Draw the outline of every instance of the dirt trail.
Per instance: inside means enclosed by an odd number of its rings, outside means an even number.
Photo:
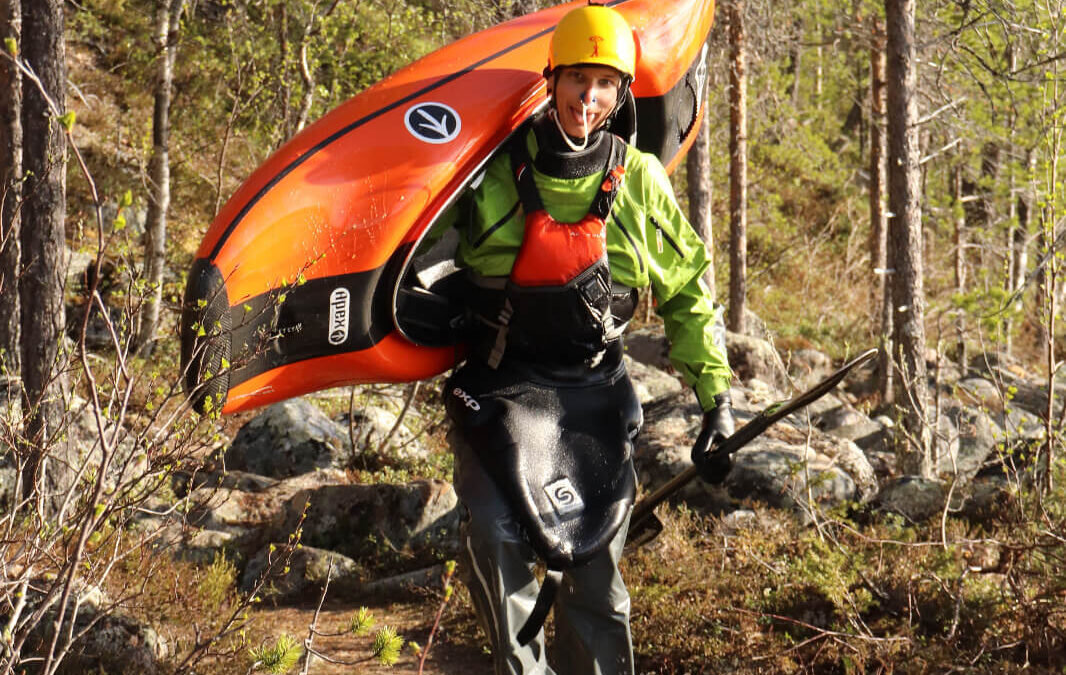
[[[376,621],[371,634],[355,637],[348,635],[332,637],[315,636],[313,648],[344,664],[315,659],[308,675],[350,675],[354,673],[374,675],[414,675],[418,673],[418,659],[405,649],[396,665],[391,667],[383,666],[369,658],[374,631],[385,625],[393,626],[407,641],[415,641],[424,647],[437,607],[436,603],[396,603],[368,606]],[[481,635],[473,633],[472,619],[464,608],[448,612],[443,629],[439,629],[422,675],[478,675],[491,673],[491,660],[480,647]],[[266,607],[256,611],[255,628],[251,631],[260,639],[287,633],[303,641],[314,616],[314,608]],[[318,618],[318,632],[340,632],[360,605],[349,603],[327,603]]]

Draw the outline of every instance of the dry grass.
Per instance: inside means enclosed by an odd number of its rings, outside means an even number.
[[[683,511],[670,514],[667,528],[658,543],[628,558],[625,571],[634,599],[633,631],[637,637],[639,670],[658,673],[939,673],[943,672],[1002,673],[1017,671],[1059,673],[1066,656],[1066,541],[1056,534],[1063,526],[1061,494],[1040,524],[1013,517],[979,526],[951,518],[944,532],[937,525],[905,528],[892,518],[874,518],[862,526],[841,516],[825,519],[821,528],[801,528],[788,514],[761,512],[752,525],[730,532],[720,521]]]

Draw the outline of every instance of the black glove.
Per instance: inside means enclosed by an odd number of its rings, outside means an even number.
[[[702,479],[711,484],[721,484],[734,466],[731,454],[711,452],[713,446],[732,435],[734,431],[734,417],[731,406],[731,399],[728,391],[714,397],[716,407],[704,413],[701,431],[692,449],[691,458]]]

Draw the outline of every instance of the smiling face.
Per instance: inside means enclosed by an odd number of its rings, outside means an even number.
[[[585,136],[586,130],[583,118],[587,117],[587,129],[589,133],[602,126],[616,106],[622,83],[622,75],[612,67],[590,65],[580,66],[560,67],[556,75],[553,94],[560,124],[568,135],[577,138]],[[587,108],[581,104],[587,104]]]

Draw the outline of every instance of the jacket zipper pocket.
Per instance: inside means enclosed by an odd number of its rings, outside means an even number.
[[[618,217],[614,216],[612,219],[621,231],[630,245],[637,259],[639,273],[643,275],[645,271],[645,264],[639,248],[631,235]]]
[[[517,201],[503,217],[482,233],[471,245],[472,249],[477,249],[496,231],[511,219],[516,213],[520,205],[520,201]]]
[[[663,238],[673,248],[682,259],[686,258],[684,254],[677,243],[669,236],[654,217],[649,215],[649,219],[656,230],[656,237],[658,252],[663,253]]]

